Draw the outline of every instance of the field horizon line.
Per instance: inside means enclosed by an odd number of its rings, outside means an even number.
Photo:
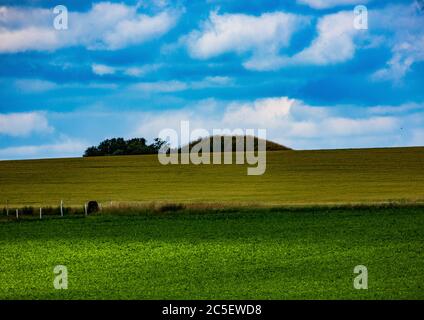
[[[417,149],[424,149],[424,146],[395,146],[393,147],[371,147],[357,148],[353,147],[349,148],[335,148],[313,149],[296,149],[292,148],[285,150],[272,150],[262,151],[260,152],[273,153],[292,153],[315,152],[332,152],[341,151],[380,150],[395,150],[402,149],[400,150]],[[84,157],[82,156],[57,157],[41,158],[12,159],[0,159],[0,162],[13,162],[36,161],[63,160],[70,159],[68,160],[77,159],[85,159],[108,158],[115,158],[138,157],[147,157],[158,156],[158,154],[137,154],[135,155],[119,155],[97,156]],[[223,154],[230,152],[228,151],[223,151],[219,152]],[[205,154],[212,154],[215,152],[209,152]],[[235,153],[238,151],[230,151],[231,153]],[[257,151],[248,151],[253,152],[257,153]]]

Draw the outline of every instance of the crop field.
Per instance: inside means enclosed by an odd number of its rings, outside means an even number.
[[[148,202],[157,201],[191,203],[213,203],[221,205],[246,204],[271,205],[302,204],[322,204],[369,203],[393,201],[408,202],[424,202],[424,148],[395,148],[387,149],[330,150],[320,151],[283,151],[269,152],[267,156],[267,169],[263,176],[247,176],[246,165],[161,165],[156,156],[131,156],[15,161],[0,161],[0,208],[8,201],[10,205],[57,206],[61,199],[68,206],[82,206],[86,201],[95,200],[106,203],[111,201],[124,202]]]
[[[12,213],[7,217],[4,209],[0,216],[0,299],[424,299],[424,148],[396,148],[390,149],[299,151],[270,152],[267,156],[267,170],[263,176],[247,176],[245,165],[159,165],[156,156],[136,156],[14,161],[0,161],[0,209],[7,204]],[[57,290],[53,288],[54,268],[57,264],[68,267],[68,290]],[[356,265],[365,265],[368,270],[368,290],[356,290],[353,285]],[[46,214],[41,221],[37,215],[38,207],[57,207],[61,199],[70,208],[62,218],[57,214]],[[80,210],[87,200],[96,200],[104,204],[102,211],[87,216]],[[12,209],[32,206],[35,213],[15,219]],[[165,207],[144,206],[152,203],[161,204]],[[123,205],[107,207],[111,201]]]
[[[87,217],[50,217],[43,221],[33,220],[0,224],[0,299],[305,299],[424,299],[424,209],[419,207],[360,208],[258,209],[245,209],[237,211],[182,212],[156,215],[108,215],[98,214]],[[68,267],[68,290],[54,290],[53,285],[53,267],[60,264]],[[369,275],[368,290],[355,290],[353,284],[355,265],[367,265]]]

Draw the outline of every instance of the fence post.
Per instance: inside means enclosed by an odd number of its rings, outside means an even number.
[[[16,209],[16,219],[19,219],[19,211],[20,210]]]
[[[6,200],[6,215],[9,216],[9,209],[8,204],[8,200]]]
[[[60,207],[60,212],[62,218],[63,216],[63,200],[61,200]]]
[[[85,210],[85,216],[87,216],[87,204],[86,202],[84,206]]]
[[[42,218],[42,209],[40,206],[40,211],[39,216],[40,214],[40,221]]]

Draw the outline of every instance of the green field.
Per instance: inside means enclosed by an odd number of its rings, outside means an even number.
[[[394,148],[389,149],[328,150],[322,151],[291,151],[269,152],[267,156],[267,170],[263,176],[247,176],[245,165],[172,165],[164,166],[159,163],[156,156],[133,156],[17,161],[0,161],[0,207],[8,201],[12,205],[58,205],[61,199],[66,205],[81,205],[90,199],[108,203],[112,201],[126,202],[131,201],[146,202],[159,201],[193,203],[214,203],[231,205],[235,203],[272,205],[297,204],[364,203],[394,201],[409,201],[420,202],[424,201],[424,148]]]
[[[9,203],[9,208],[28,206],[56,206],[63,198],[65,205],[79,208],[64,216],[47,215],[41,220],[35,215],[21,216],[18,222],[13,215],[0,217],[0,299],[424,299],[424,148],[269,152],[267,158],[267,170],[264,176],[246,176],[246,166],[236,165],[160,165],[155,156],[143,156],[13,161],[0,161],[0,203]],[[53,267],[64,264],[69,270],[69,290],[53,289]],[[366,265],[369,275],[368,291],[353,289],[354,269],[355,265]],[[187,208],[169,213],[141,205],[161,202],[186,204]],[[83,202],[96,199],[104,204],[103,211],[87,217],[80,210]],[[122,203],[121,207],[107,206],[110,201]]]
[[[272,209],[246,209],[239,212],[230,211],[193,213],[182,212],[157,216],[147,215],[99,215],[86,218],[71,217],[9,223],[0,223],[0,299],[83,299],[219,299],[337,299],[424,299],[424,209],[417,207],[398,207],[375,210],[367,208],[345,209],[298,209],[294,210]],[[353,289],[353,268],[357,265],[367,265],[369,276],[369,290]],[[60,264],[68,266],[68,290],[54,290],[53,285],[53,267]]]

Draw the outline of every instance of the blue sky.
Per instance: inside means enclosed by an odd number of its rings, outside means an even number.
[[[252,1],[245,0],[171,1],[166,0],[99,2],[69,0],[61,2],[29,0],[25,1],[0,1],[0,159],[15,159],[80,156],[86,147],[111,137],[145,137],[151,140],[164,128],[178,128],[181,120],[189,120],[192,129],[235,128],[266,128],[268,138],[297,149],[379,147],[424,145],[424,1],[336,0]],[[53,27],[55,18],[54,7],[60,4],[68,9],[68,30],[57,30]],[[365,5],[368,13],[368,29],[354,28],[356,5]]]

